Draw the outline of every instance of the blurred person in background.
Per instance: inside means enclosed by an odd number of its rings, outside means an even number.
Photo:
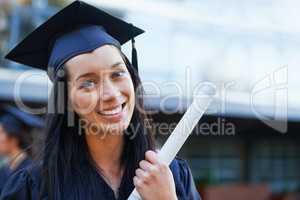
[[[43,128],[43,121],[37,117],[24,112],[14,107],[6,106],[4,109],[5,114],[0,117],[0,155],[6,158],[5,161],[6,161],[4,165],[0,166],[0,193],[4,186],[10,175],[11,175],[15,172],[28,166],[31,164],[30,151],[30,147],[32,139],[30,133],[30,129],[35,127],[38,128]]]

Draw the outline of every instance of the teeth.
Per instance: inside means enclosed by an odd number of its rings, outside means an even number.
[[[119,105],[119,106],[111,110],[100,111],[100,114],[107,115],[113,115],[118,113],[122,111],[122,105]]]

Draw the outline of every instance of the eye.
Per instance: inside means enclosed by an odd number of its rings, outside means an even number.
[[[84,89],[93,88],[95,85],[96,84],[94,80],[87,80],[83,81],[81,84],[80,82],[79,89]]]
[[[116,78],[124,76],[126,73],[126,71],[124,70],[120,70],[122,71],[117,71],[112,73],[111,77],[114,78]]]

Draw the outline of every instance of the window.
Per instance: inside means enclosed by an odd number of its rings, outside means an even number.
[[[266,140],[255,143],[253,146],[251,158],[251,178],[253,182],[265,182],[270,183],[273,192],[285,192],[294,191],[300,188],[300,149],[299,145],[297,146],[295,142],[291,141],[273,140]]]

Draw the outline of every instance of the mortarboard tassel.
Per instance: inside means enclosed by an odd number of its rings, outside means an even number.
[[[131,57],[132,61],[132,64],[135,69],[138,70],[138,64],[137,51],[135,47],[135,41],[134,37],[131,39],[132,43],[132,59]]]
[[[132,47],[132,57],[131,55],[132,63],[133,67],[138,71],[138,64],[137,51],[135,45],[134,32],[134,28],[133,24],[129,24],[131,25],[131,31],[132,39],[131,37]]]

